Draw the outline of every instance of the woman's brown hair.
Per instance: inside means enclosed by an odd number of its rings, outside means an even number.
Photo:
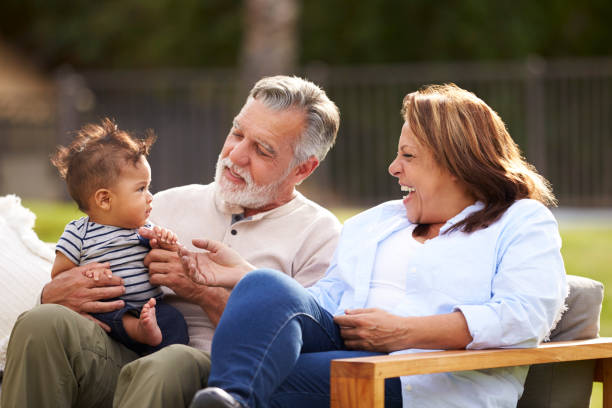
[[[460,180],[465,186],[468,192],[484,204],[484,208],[474,213],[455,225],[450,230],[461,230],[469,233],[486,227],[497,220],[516,200],[527,198],[538,200],[549,207],[557,204],[549,182],[536,171],[535,167],[528,163],[511,137],[498,114],[474,94],[453,84],[428,86],[416,92],[408,94],[403,100],[402,115],[420,143],[431,151],[436,162]]]

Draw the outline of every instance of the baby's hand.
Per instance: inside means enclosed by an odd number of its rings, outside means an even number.
[[[95,269],[91,269],[85,270],[83,271],[83,275],[89,278],[93,278],[96,282],[102,279],[108,279],[112,278],[112,271],[109,269],[93,268]]]
[[[179,247],[178,238],[176,234],[168,229],[157,226],[154,226],[153,229],[154,237],[150,241],[153,248],[157,247],[174,252],[178,251]]]

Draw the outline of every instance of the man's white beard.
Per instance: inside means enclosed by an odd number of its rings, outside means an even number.
[[[237,205],[249,209],[256,209],[264,207],[276,200],[280,185],[284,182],[290,171],[290,166],[284,175],[277,181],[267,185],[260,186],[255,184],[250,173],[246,170],[234,164],[229,157],[223,158],[219,156],[216,166],[215,181],[217,191],[223,200],[229,204]],[[237,174],[244,179],[246,185],[237,185],[226,179],[223,174],[225,168],[229,168],[233,172]]]

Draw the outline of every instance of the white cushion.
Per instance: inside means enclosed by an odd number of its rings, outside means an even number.
[[[53,247],[41,241],[33,230],[35,215],[29,210],[22,206],[20,198],[14,195],[0,196],[0,323],[0,370],[4,369],[8,337],[17,318],[20,314],[34,306],[44,284],[50,280],[50,272],[54,257]]]

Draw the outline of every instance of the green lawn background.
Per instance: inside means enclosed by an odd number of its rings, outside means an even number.
[[[592,278],[603,282],[606,288],[612,288],[612,227],[573,225],[569,228],[561,228],[561,234],[563,241],[562,253],[567,273]],[[23,201],[24,206],[30,208],[37,216],[35,231],[42,240],[48,242],[54,242],[58,240],[67,222],[83,215],[74,204],[57,202],[29,201]],[[602,310],[600,336],[612,336],[612,296],[609,291],[604,297]],[[332,210],[342,222],[356,213],[360,209],[350,208],[337,208]],[[600,384],[595,384],[590,408],[598,408],[602,406]]]

